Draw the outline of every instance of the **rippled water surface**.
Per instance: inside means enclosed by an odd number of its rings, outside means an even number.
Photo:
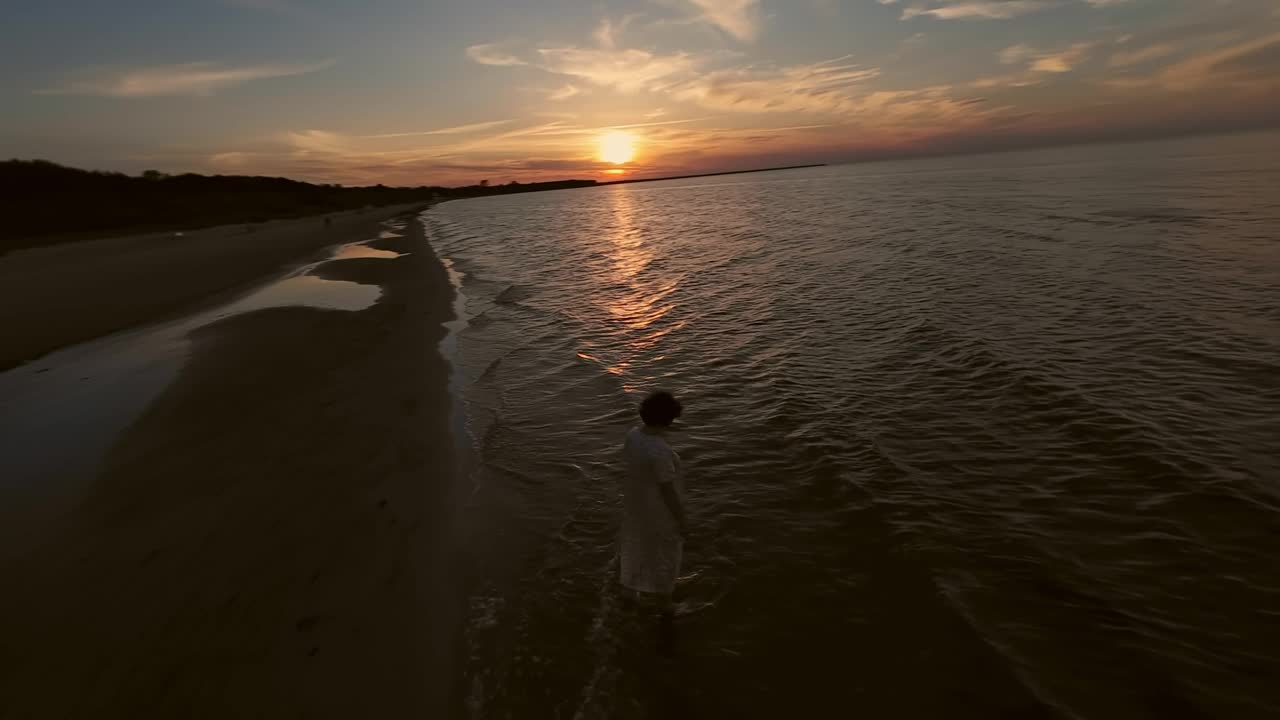
[[[460,278],[464,311],[455,350],[471,455],[464,529],[471,596],[462,697],[473,717],[958,717],[1212,718],[1280,716],[1280,242],[1280,139],[1275,134],[849,166],[488,198],[442,204],[425,217],[432,240]],[[687,402],[684,425],[673,441],[686,460],[691,521],[679,649],[673,658],[657,655],[649,622],[617,597],[611,585],[619,489],[617,448],[642,392],[672,388]]]

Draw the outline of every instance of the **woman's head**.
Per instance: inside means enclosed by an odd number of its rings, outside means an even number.
[[[653,427],[668,427],[682,414],[682,405],[671,393],[663,391],[653,392],[640,403],[639,413],[644,424]]]

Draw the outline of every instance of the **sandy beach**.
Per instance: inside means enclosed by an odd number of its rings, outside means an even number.
[[[240,290],[285,268],[308,261],[310,254],[340,242],[376,233],[380,222],[416,206],[404,205],[245,225],[220,226],[182,233],[155,233],[108,238],[23,250],[0,256],[0,326],[5,327],[5,341],[0,347],[0,371],[35,359],[55,349],[186,312]]]
[[[319,266],[319,276],[381,285],[383,294],[375,305],[358,313],[285,306],[229,317],[194,333],[190,357],[177,378],[112,447],[85,496],[51,539],[0,569],[6,591],[0,595],[0,717],[428,717],[445,702],[455,608],[448,539],[452,506],[447,366],[438,349],[453,292],[416,219],[411,219],[400,238],[381,239],[372,246],[407,253],[399,258],[343,260]],[[170,313],[179,303],[199,303],[330,243],[370,238],[389,211],[336,217],[331,228],[301,221],[276,223],[227,246],[229,229],[208,231],[159,248],[160,238],[121,239],[17,254],[0,261],[5,326],[11,326],[15,298],[48,304],[48,327],[19,323],[0,365],[11,365],[55,347]],[[66,268],[58,257],[97,258]]]

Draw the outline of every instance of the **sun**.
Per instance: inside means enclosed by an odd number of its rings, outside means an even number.
[[[631,161],[636,155],[636,139],[632,134],[621,131],[611,131],[600,136],[598,140],[599,152],[599,159],[605,162],[621,165]]]

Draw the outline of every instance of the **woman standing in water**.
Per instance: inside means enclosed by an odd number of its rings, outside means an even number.
[[[683,502],[684,486],[680,471],[680,459],[665,438],[666,431],[682,413],[682,405],[668,392],[655,392],[640,404],[639,413],[644,425],[632,429],[627,435],[622,452],[626,473],[624,513],[620,538],[620,582],[626,588],[658,599],[665,622],[670,622],[673,614],[672,594],[680,568],[686,524]]]

